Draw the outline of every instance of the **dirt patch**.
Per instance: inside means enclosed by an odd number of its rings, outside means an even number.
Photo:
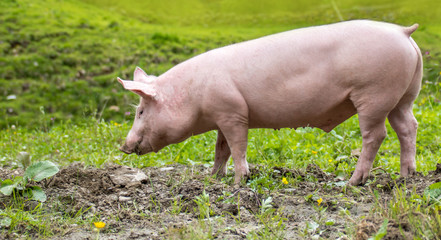
[[[248,185],[234,185],[230,182],[210,177],[210,168],[201,165],[193,166],[174,165],[141,169],[135,169],[117,165],[108,165],[100,169],[87,167],[80,164],[73,164],[63,169],[51,179],[40,184],[48,196],[45,206],[48,210],[67,216],[77,216],[81,214],[86,219],[94,218],[106,222],[106,227],[100,234],[100,239],[150,239],[185,238],[198,233],[193,231],[210,231],[213,238],[226,239],[243,239],[253,232],[263,231],[267,228],[262,211],[262,203],[269,200],[274,211],[270,218],[279,217],[284,224],[283,238],[290,239],[319,238],[332,239],[348,236],[354,236],[358,239],[365,239],[377,233],[383,223],[383,219],[366,218],[374,202],[374,190],[385,203],[392,197],[391,191],[398,186],[405,186],[421,194],[428,185],[441,180],[441,165],[434,171],[425,176],[418,174],[406,179],[400,178],[393,180],[390,175],[380,170],[374,171],[370,180],[366,186],[358,187],[349,187],[336,176],[324,172],[315,165],[309,165],[305,171],[282,168],[270,169],[272,178],[280,182],[284,176],[296,181],[284,186],[281,182],[278,188],[255,191]],[[401,220],[388,222],[386,239],[409,239],[413,237],[409,225],[404,215]],[[89,239],[97,237],[92,226],[74,227],[56,230],[56,238],[71,239]],[[21,175],[22,171],[16,170],[0,169],[0,178],[4,179],[14,175]],[[208,213],[209,217],[201,218],[201,200],[204,195],[207,199]],[[258,166],[252,169],[251,179],[257,178],[263,170]],[[8,197],[2,196],[0,200],[2,206],[7,203]],[[29,201],[29,209],[35,206]]]
[[[399,222],[392,220],[387,223],[386,234],[382,239],[387,240],[399,239],[408,240],[414,239],[411,229],[411,225],[407,220],[407,216],[402,216]],[[367,218],[362,220],[360,224],[357,225],[357,229],[356,238],[358,240],[366,240],[371,236],[376,234],[381,226],[384,222],[380,219]]]

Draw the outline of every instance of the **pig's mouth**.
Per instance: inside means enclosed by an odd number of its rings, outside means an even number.
[[[125,144],[119,148],[119,150],[127,154],[131,154],[134,153],[137,155],[143,155],[153,151],[152,147],[151,146],[147,141],[145,144],[147,146],[141,147],[141,141],[137,143],[134,148],[131,148],[129,147]]]

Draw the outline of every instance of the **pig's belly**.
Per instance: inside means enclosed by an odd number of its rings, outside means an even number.
[[[291,108],[286,106],[269,108],[262,111],[254,108],[250,107],[249,112],[249,128],[272,128],[276,129],[283,128],[314,127],[319,128],[327,132],[331,131],[335,127],[357,113],[353,103],[348,99],[346,99],[328,108],[323,108],[323,106],[317,106],[313,104],[310,106],[304,106]]]

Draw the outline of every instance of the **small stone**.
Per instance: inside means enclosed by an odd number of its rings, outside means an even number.
[[[125,202],[131,200],[131,197],[119,196],[119,201],[121,202]]]
[[[233,204],[224,204],[221,209],[224,212],[228,212],[234,215],[237,215],[239,211],[238,208],[238,206]]]
[[[16,95],[9,95],[8,97],[7,95],[7,100],[15,100],[17,98]]]
[[[287,193],[292,193],[296,192],[296,189],[294,188],[288,188],[284,189],[284,192]]]
[[[118,106],[114,105],[112,106],[111,107],[110,105],[109,110],[116,112],[119,112],[120,110],[120,108]]]
[[[174,167],[163,167],[165,168],[160,168],[160,171],[169,171],[174,169]]]
[[[145,173],[138,169],[134,169],[122,166],[124,167],[117,168],[112,174],[108,174],[111,180],[115,185],[126,186],[135,186],[140,184],[143,182],[148,180],[148,178]]]

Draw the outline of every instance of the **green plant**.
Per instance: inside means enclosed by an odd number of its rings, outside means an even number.
[[[178,215],[182,210],[184,206],[182,199],[179,197],[175,197],[172,203],[172,208],[170,212],[171,214]]]
[[[194,200],[198,207],[199,216],[201,219],[208,218],[213,214],[213,210],[211,209],[210,198],[209,200],[209,195],[204,189],[202,194],[200,196],[196,196]]]
[[[378,231],[377,232],[374,236],[369,238],[368,240],[379,240],[383,239],[383,238],[387,233],[387,226],[389,221],[387,220],[389,219],[385,219],[382,224]]]
[[[383,223],[376,233],[371,239],[380,239],[387,234],[389,225],[398,225],[401,229],[408,225],[407,231],[413,235],[417,239],[440,239],[441,227],[440,207],[439,202],[432,202],[429,192],[431,187],[428,187],[424,195],[420,195],[415,192],[415,189],[409,190],[404,186],[393,189],[393,198],[384,203],[375,194],[375,212],[371,213],[371,218],[376,219],[381,219]],[[436,190],[436,185],[432,188]]]
[[[28,183],[35,182],[39,182],[56,174],[59,170],[56,165],[49,161],[43,161],[34,163],[28,166],[29,162],[29,156],[22,158],[24,159],[28,159],[23,161],[25,169],[24,176],[17,176],[12,179],[6,179],[1,182],[0,188],[0,192],[5,195],[9,196],[13,194],[15,196],[21,196],[29,198],[29,199],[44,202],[46,201],[46,195],[42,188],[38,186],[28,186]]]
[[[318,197],[316,192],[308,195],[304,197],[305,201],[312,203],[313,208],[318,214],[311,217],[312,220],[308,222],[303,230],[300,234],[304,237],[311,238],[313,235],[315,239],[316,238],[322,235],[326,231],[325,226],[331,226],[335,224],[335,219],[329,219],[325,218],[325,213],[327,209],[324,205],[323,200],[324,201],[322,197]],[[345,212],[346,213],[347,209]]]
[[[435,203],[439,205],[441,205],[441,182],[437,182],[428,186],[424,191],[424,196],[428,198],[430,201],[430,203]]]
[[[283,239],[285,235],[284,231],[285,227],[284,221],[288,220],[283,217],[281,211],[277,210],[273,207],[272,201],[273,201],[272,197],[269,197],[261,201],[260,211],[255,215],[264,226],[264,228],[260,229],[257,233],[256,239],[264,238],[265,239]]]

